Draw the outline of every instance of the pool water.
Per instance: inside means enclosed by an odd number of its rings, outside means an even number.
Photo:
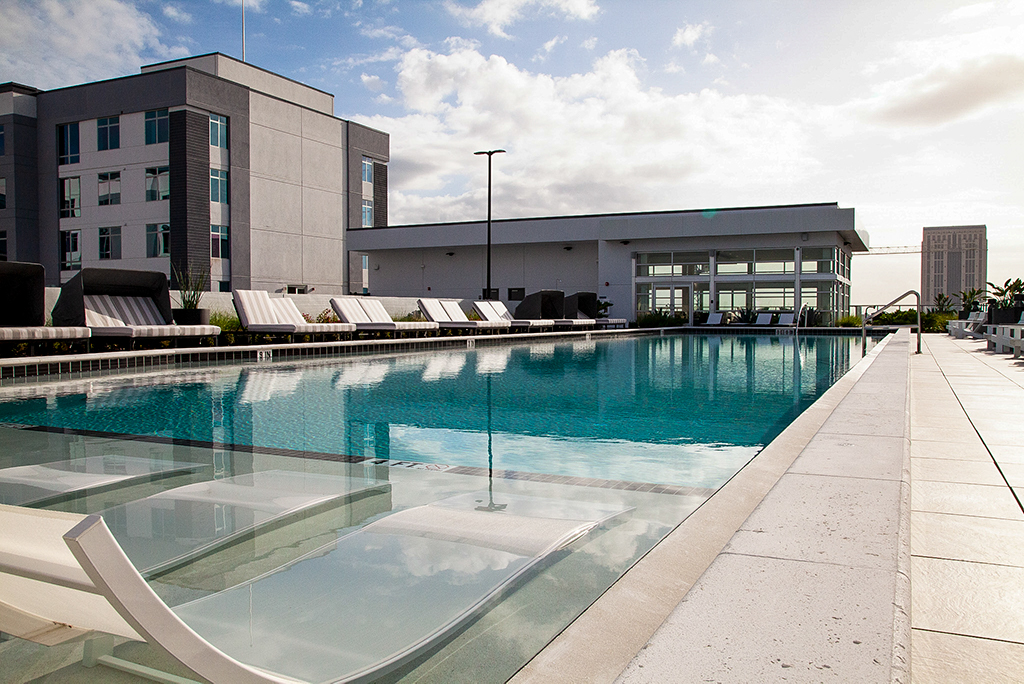
[[[299,364],[256,364],[29,385],[0,391],[0,501],[101,514],[128,555],[156,591],[194,630],[239,660],[308,681],[504,682],[848,370],[860,357],[859,339],[838,337],[759,337],[694,335],[510,345]],[[118,648],[144,662],[148,647],[128,643]]]

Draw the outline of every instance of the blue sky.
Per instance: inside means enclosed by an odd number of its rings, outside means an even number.
[[[486,163],[471,152],[503,146],[509,154],[495,158],[495,217],[839,201],[854,209],[874,246],[920,244],[922,226],[985,223],[989,229],[989,281],[1024,275],[1024,2],[955,0],[816,2],[809,0],[631,0],[246,0],[246,61],[335,94],[335,113],[391,133],[391,223],[471,219],[483,215],[486,198]],[[216,51],[241,57],[241,7],[238,0],[0,0],[0,79],[46,88],[135,73],[141,64]],[[854,262],[854,303],[883,301],[919,285],[919,255],[857,257]]]

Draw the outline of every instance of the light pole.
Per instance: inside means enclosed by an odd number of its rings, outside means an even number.
[[[478,155],[487,155],[488,159],[488,184],[487,207],[487,249],[486,272],[486,287],[483,296],[483,300],[491,300],[491,238],[492,216],[491,208],[492,190],[492,166],[491,164],[492,156],[497,153],[505,153],[506,151],[501,149],[485,151],[478,151],[473,154]]]

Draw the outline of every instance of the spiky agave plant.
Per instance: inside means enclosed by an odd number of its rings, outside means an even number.
[[[171,266],[179,287],[181,309],[197,309],[208,285],[209,274],[201,271],[195,271],[190,263],[184,270]]]

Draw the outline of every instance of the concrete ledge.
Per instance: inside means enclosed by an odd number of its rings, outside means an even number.
[[[777,589],[795,596],[832,597],[838,592],[852,622],[878,615],[878,596],[882,596],[885,629],[876,629],[870,661],[880,654],[883,664],[845,671],[850,681],[887,680],[896,651],[906,654],[910,639],[894,638],[893,603],[909,606],[909,586],[901,579],[892,542],[909,512],[905,491],[909,450],[905,441],[908,332],[880,343],[707,502],[683,522],[514,677],[511,682],[612,682],[719,681],[760,681],[766,676],[797,675],[789,663],[775,662],[775,672],[733,668],[734,663],[774,642],[772,632],[750,630],[766,612],[784,620],[788,614],[798,621],[813,607],[819,615],[814,628],[801,634],[806,645],[822,634],[816,625],[833,617],[824,606],[810,606],[793,611],[781,610],[770,594]],[[856,530],[827,530],[845,518],[844,504],[868,509],[881,500],[887,502],[886,512],[873,521],[884,528],[865,550],[858,547]],[[867,428],[849,435],[838,420],[825,427],[848,399],[850,412],[863,415],[876,403],[876,418],[895,413],[890,436],[879,437]],[[803,517],[821,503],[821,481],[832,479],[831,511],[823,529],[791,515],[793,491],[803,489],[807,496]],[[861,596],[852,595],[857,582],[870,578],[872,611],[860,611]],[[767,533],[786,545],[802,533],[803,543],[789,543],[789,552],[750,541]],[[889,550],[890,560],[867,562],[871,554]],[[842,486],[853,482],[862,491],[858,500]],[[900,387],[899,397],[888,397],[889,378]],[[733,638],[716,627],[728,623]],[[713,645],[706,642],[713,633],[719,637]],[[757,600],[743,602],[743,594]]]

